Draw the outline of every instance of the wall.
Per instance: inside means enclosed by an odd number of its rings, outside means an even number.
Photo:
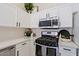
[[[39,6],[39,11],[46,9],[51,8],[65,4],[69,4],[67,3],[34,3],[34,6]],[[24,5],[23,3],[13,3],[13,5],[15,5],[20,8],[24,10],[25,10]]]
[[[1,41],[10,40],[17,39],[18,38],[22,38],[24,33],[24,29],[20,28],[12,28],[4,27],[0,27],[0,43]]]
[[[68,31],[69,31],[70,34],[72,34],[72,28],[66,28],[54,29],[42,29],[36,28],[32,28],[32,30],[35,34],[36,32],[36,38],[41,37],[41,32],[44,31],[55,31],[59,32],[60,30],[64,30],[64,29]]]

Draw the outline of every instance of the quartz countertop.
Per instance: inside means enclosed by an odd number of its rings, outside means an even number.
[[[75,48],[79,48],[79,46],[76,45],[73,41],[67,42],[65,42],[59,41],[59,47],[61,45],[71,47]]]
[[[30,39],[21,38],[17,38],[19,39],[8,40],[1,42],[0,43],[0,49],[3,49],[17,44],[25,41],[28,41]]]
[[[36,38],[39,38],[37,37],[22,37],[24,38],[19,38],[15,39],[7,40],[0,42],[0,50],[11,46],[16,45],[22,42],[29,41],[35,41]]]

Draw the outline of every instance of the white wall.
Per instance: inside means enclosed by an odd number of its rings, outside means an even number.
[[[34,6],[39,6],[39,11],[46,9],[51,8],[65,4],[69,4],[67,3],[34,3]],[[13,3],[11,4],[15,5],[20,8],[24,10],[25,10],[24,5],[24,3]]]
[[[3,41],[7,40],[11,40],[19,38],[22,38],[24,33],[24,29],[14,28],[1,27],[0,28],[0,42]]]
[[[72,28],[63,28],[56,30],[58,29],[44,29],[36,28],[32,28],[32,30],[35,34],[36,32],[36,38],[41,37],[41,32],[44,31],[55,31],[59,32],[60,30],[64,30],[64,29],[68,31],[69,31],[70,34],[72,34]]]

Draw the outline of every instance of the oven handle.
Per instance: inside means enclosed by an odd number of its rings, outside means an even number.
[[[38,45],[43,47],[50,48],[58,49],[58,47],[54,47],[46,46],[41,44],[35,43],[35,45]]]

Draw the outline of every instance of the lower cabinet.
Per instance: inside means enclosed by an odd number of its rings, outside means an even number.
[[[16,56],[28,56],[29,54],[29,43],[26,41],[27,42],[23,42],[16,45]]]
[[[63,56],[77,56],[78,54],[78,50],[79,49],[70,47],[64,46],[60,46],[59,49],[60,55]]]
[[[30,53],[29,51],[29,56],[35,56],[35,46],[34,41],[30,41],[29,47]]]
[[[27,41],[25,42],[23,42],[16,45],[16,56],[34,56],[35,54],[35,47],[33,43],[35,42]]]

